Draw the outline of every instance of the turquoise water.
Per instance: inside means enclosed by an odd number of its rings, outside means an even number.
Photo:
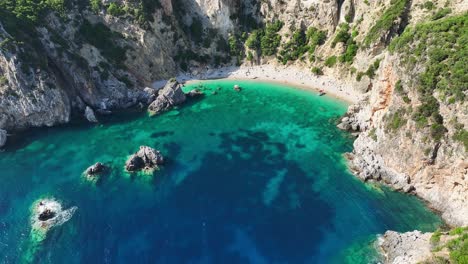
[[[242,92],[233,91],[233,81],[211,81],[202,83],[206,97],[157,117],[149,117],[144,113],[125,113],[101,119],[102,124],[95,126],[84,123],[33,131],[10,143],[7,150],[0,154],[0,263],[32,262],[37,263],[330,263],[369,263],[377,257],[371,243],[379,233],[389,229],[400,231],[415,230],[432,231],[441,224],[441,220],[415,198],[380,187],[363,184],[346,171],[342,154],[352,149],[352,138],[335,127],[336,120],[346,111],[346,105],[329,97],[320,97],[313,93],[268,83],[238,82],[243,88]],[[52,197],[62,202],[64,208],[79,207],[72,219],[49,232],[43,242],[34,241],[29,224],[31,205],[41,197]],[[124,162],[142,144],[159,149],[167,157],[168,163],[153,175],[125,173]],[[112,172],[96,183],[88,182],[81,174],[89,165],[99,161],[112,166]],[[184,88],[188,90],[200,84],[193,84]]]

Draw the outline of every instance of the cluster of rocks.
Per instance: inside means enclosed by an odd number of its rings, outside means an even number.
[[[164,163],[164,159],[161,152],[147,146],[140,146],[139,151],[132,155],[127,161],[125,165],[125,169],[130,172],[135,172],[141,170],[147,170],[158,169],[158,166]]]
[[[358,116],[355,115],[360,111],[361,111],[361,107],[359,104],[355,104],[350,106],[345,116],[341,120],[337,127],[343,130],[345,130],[353,132],[358,132],[363,131],[366,127],[366,125],[362,123]]]
[[[167,111],[175,106],[182,104],[186,101],[186,96],[182,89],[182,85],[175,80],[176,79],[171,79],[160,91],[159,89],[158,95],[154,101],[148,106],[148,111],[152,114],[159,114],[163,112]]]

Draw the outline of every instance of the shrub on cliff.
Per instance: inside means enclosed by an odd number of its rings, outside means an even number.
[[[408,4],[410,3],[409,0],[392,0],[389,7],[386,9],[376,22],[371,28],[364,41],[364,44],[368,46],[379,38],[379,37],[392,30],[392,27],[394,27],[397,20],[401,19]]]
[[[263,55],[267,56],[271,56],[276,54],[281,42],[281,37],[278,33],[284,25],[282,21],[276,21],[274,22],[266,25],[265,29],[264,34],[261,39],[261,50]]]

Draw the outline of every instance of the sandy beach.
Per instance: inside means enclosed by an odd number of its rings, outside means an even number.
[[[317,76],[312,73],[294,66],[287,66],[268,65],[252,66],[228,67],[213,69],[209,69],[205,72],[189,74],[182,74],[177,77],[178,81],[183,82],[188,82],[200,80],[218,79],[253,80],[281,83],[317,92],[322,88],[327,96],[332,96],[351,103],[357,103],[362,94],[355,90],[350,86],[335,79],[327,76]],[[154,86],[160,86],[162,81],[154,83]]]

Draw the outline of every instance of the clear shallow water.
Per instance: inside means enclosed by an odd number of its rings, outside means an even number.
[[[103,119],[103,125],[79,124],[35,131],[27,135],[0,155],[0,263],[16,263],[28,259],[38,263],[342,263],[370,263],[375,257],[371,242],[378,234],[390,229],[400,231],[415,230],[431,231],[441,224],[440,219],[428,210],[415,198],[382,188],[363,184],[346,171],[342,153],[352,150],[352,138],[335,128],[335,122],[346,110],[346,104],[308,92],[266,83],[219,81],[203,82],[207,97],[152,119],[143,113],[129,113]],[[70,221],[50,232],[46,240],[39,244],[31,241],[29,222],[31,203],[42,197],[54,197],[62,202],[65,208],[77,205],[78,209]],[[160,149],[169,162],[153,175],[131,175],[123,171],[124,162],[142,144]],[[112,172],[96,184],[87,182],[80,174],[98,160],[112,166]],[[239,94],[231,89],[238,82],[244,89]],[[215,96],[210,93],[221,87]]]

